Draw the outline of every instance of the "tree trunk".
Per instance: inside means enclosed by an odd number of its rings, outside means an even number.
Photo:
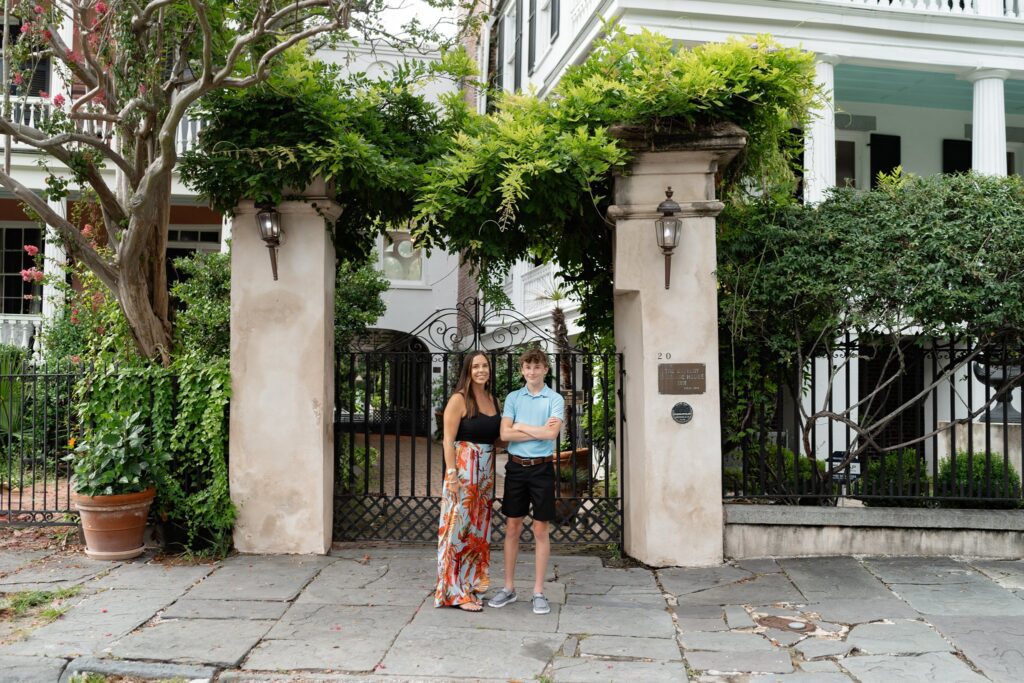
[[[153,181],[147,194],[145,206],[139,206],[132,216],[130,231],[140,231],[122,242],[125,258],[121,260],[117,297],[139,350],[146,357],[159,360],[165,366],[171,362],[172,340],[166,270],[167,233],[170,215],[171,175],[166,173],[166,177]],[[131,248],[126,245],[129,238],[133,241]]]

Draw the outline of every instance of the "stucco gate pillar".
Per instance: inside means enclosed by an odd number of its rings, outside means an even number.
[[[652,566],[706,566],[723,562],[723,518],[721,472],[715,218],[724,206],[715,197],[715,176],[746,143],[746,133],[731,124],[685,136],[649,134],[639,128],[621,127],[611,131],[635,153],[627,174],[616,178],[610,217],[615,220],[614,310],[616,346],[624,355],[624,443],[625,547],[628,554]],[[671,261],[671,289],[665,289],[664,258],[655,239],[656,208],[670,185],[682,210],[681,238]],[[672,413],[676,403],[688,403],[693,415],[689,422],[678,423]]]
[[[242,202],[233,221],[231,253],[231,323],[230,492],[238,511],[234,534],[235,548],[244,553],[327,553],[331,543],[333,463],[333,327],[335,272],[335,251],[324,220],[333,221],[340,213],[339,205],[311,190],[303,201],[286,201],[276,206],[281,215],[282,241],[278,255],[279,280],[273,280],[267,246],[260,239],[253,202]]]

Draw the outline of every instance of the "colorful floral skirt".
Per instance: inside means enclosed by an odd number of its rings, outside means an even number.
[[[490,561],[490,532],[494,486],[492,467],[493,449],[476,443],[457,441],[455,445],[458,478],[461,484],[457,493],[450,490],[446,481],[443,487],[438,549],[438,578],[435,594],[435,607],[456,606],[473,600],[475,595],[482,595],[489,587],[488,569]]]

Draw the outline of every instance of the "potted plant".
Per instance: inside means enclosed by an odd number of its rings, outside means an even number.
[[[121,560],[136,557],[144,551],[143,537],[150,506],[154,498],[157,470],[169,457],[149,447],[146,437],[146,424],[141,412],[104,413],[70,455],[65,458],[73,464],[73,484],[72,503],[79,512],[86,543],[86,555],[96,559]]]

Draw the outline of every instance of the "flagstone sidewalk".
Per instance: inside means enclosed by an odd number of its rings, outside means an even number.
[[[741,561],[707,569],[614,569],[592,556],[555,556],[545,586],[553,611],[544,617],[531,613],[532,556],[522,556],[517,575],[521,601],[477,614],[433,607],[434,553],[430,547],[338,549],[329,556],[233,556],[219,563],[171,566],[145,557],[125,563],[98,562],[74,553],[4,551],[0,556],[0,593],[81,587],[60,619],[21,635],[0,629],[0,681],[67,682],[76,671],[120,674],[146,680],[287,681],[431,681],[444,680],[592,682],[603,681],[740,681],[981,682],[1018,683],[1024,671],[1024,562],[941,558],[826,558]],[[493,585],[502,583],[501,552],[495,554]]]

